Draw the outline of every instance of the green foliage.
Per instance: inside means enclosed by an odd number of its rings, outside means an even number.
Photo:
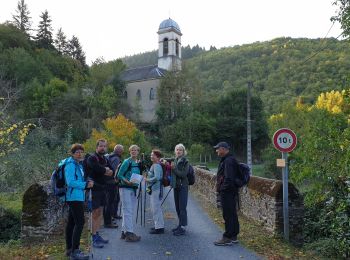
[[[28,50],[31,48],[31,44],[27,36],[21,31],[14,26],[10,24],[0,24],[0,42],[2,43],[3,49],[12,48],[16,48],[20,47],[25,49]]]
[[[271,113],[280,111],[286,101],[292,100],[296,100],[298,96],[302,96],[309,102],[313,102],[320,91],[326,91],[332,89],[341,89],[349,85],[348,68],[350,65],[350,49],[347,41],[340,41],[332,38],[320,40],[321,39],[304,39],[279,38],[265,42],[260,42],[227,48],[223,48],[217,51],[205,52],[198,56],[187,61],[190,67],[194,67],[203,83],[204,90],[216,92],[223,90],[224,86],[234,88],[246,86],[248,81],[252,81],[254,85],[253,89],[258,93],[263,102],[265,112]],[[311,59],[306,61],[306,59],[320,50],[324,49]]]
[[[41,21],[40,19],[36,37],[36,41],[39,48],[52,49],[54,49],[53,44],[53,36],[51,24],[52,21],[49,15],[47,10],[46,10],[40,15]]]
[[[350,206],[349,202],[350,186],[349,158],[350,154],[350,130],[348,122],[348,115],[341,111],[334,113],[332,107],[325,109],[318,108],[318,106],[306,106],[298,103],[296,107],[288,106],[283,110],[281,114],[273,116],[270,120],[270,135],[279,128],[288,126],[298,135],[298,147],[290,156],[291,167],[290,168],[290,175],[291,179],[299,188],[303,192],[306,209],[305,224],[304,230],[306,241],[319,250],[322,249],[326,256],[333,257],[350,257],[350,235],[348,231],[350,224]],[[332,242],[327,246],[323,247],[326,241]],[[275,161],[276,157],[270,159]],[[348,107],[345,103],[344,107]],[[332,248],[332,250],[326,250]]]
[[[23,1],[25,0],[19,0],[17,4],[16,15],[13,15],[13,22],[16,27],[23,32],[29,36],[29,33],[31,29],[31,19],[27,4]]]
[[[343,31],[343,35],[349,37],[350,35],[350,1],[348,0],[335,0],[333,3],[333,5],[337,6],[339,8],[337,12],[337,15],[333,17],[332,18],[331,20],[339,22]]]

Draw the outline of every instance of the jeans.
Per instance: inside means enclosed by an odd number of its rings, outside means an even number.
[[[188,191],[188,186],[182,186],[174,188],[174,197],[176,210],[178,217],[180,226],[187,226],[187,211]]]
[[[80,243],[80,239],[85,221],[84,218],[84,202],[78,201],[70,201],[68,202],[67,202],[69,207],[68,220],[65,232],[66,234],[66,248],[74,250],[79,248]]]
[[[164,219],[162,210],[161,205],[162,200],[159,197],[160,190],[158,189],[154,190],[150,196],[150,201],[153,217],[154,225],[155,229],[165,228],[164,227]]]
[[[233,192],[220,192],[222,209],[223,214],[223,218],[225,222],[225,231],[223,235],[225,237],[231,239],[235,237],[239,234],[239,228],[240,230],[239,223],[236,208],[236,200],[238,195]]]
[[[122,231],[127,232],[129,232],[133,233],[133,224],[135,213],[135,208],[137,200],[136,193],[133,189],[125,188],[120,188],[120,195],[122,203]]]

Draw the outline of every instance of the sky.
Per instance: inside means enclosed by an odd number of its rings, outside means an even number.
[[[314,38],[337,37],[341,34],[340,24],[336,23],[332,26],[330,18],[336,14],[337,8],[331,3],[335,0],[253,0],[246,1],[230,0],[203,1],[195,0],[123,0],[25,0],[32,18],[32,28],[37,28],[40,14],[47,9],[52,21],[55,34],[60,27],[69,39],[73,35],[77,36],[86,54],[88,64],[97,59],[102,57],[107,61],[135,54],[158,49],[158,29],[161,22],[170,17],[179,24],[182,33],[181,46],[193,46],[197,44],[208,49],[211,45],[219,48],[252,43],[259,41],[267,41],[279,37],[299,37]],[[17,5],[18,0],[0,0],[0,23],[11,20]]]

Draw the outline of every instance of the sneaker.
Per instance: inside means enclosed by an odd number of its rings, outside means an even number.
[[[95,248],[103,248],[104,246],[102,243],[96,240],[93,240],[92,246]]]
[[[230,246],[234,244],[232,243],[236,243],[238,242],[237,239],[235,240],[229,238],[223,237],[219,240],[214,242],[214,245],[219,246]],[[234,242],[235,241],[237,242]]]
[[[105,244],[106,244],[110,241],[108,240],[106,240],[101,237],[97,231],[96,236],[96,238],[95,239],[99,242]]]
[[[113,218],[118,220],[122,219],[122,217],[118,215],[114,216]]]
[[[68,258],[70,256],[72,252],[72,248],[68,249],[66,249],[65,254]]]
[[[174,234],[172,235],[178,236],[185,235],[186,231],[186,230],[180,227],[172,233]]]
[[[178,226],[172,229],[170,230],[173,232],[174,232],[180,228],[180,226]]]
[[[78,249],[76,249],[71,253],[70,258],[72,260],[85,260],[89,259],[89,255],[87,254],[85,254]]]
[[[105,224],[104,227],[107,228],[118,228],[118,225],[113,223],[109,223],[111,224]]]
[[[148,233],[153,234],[164,234],[164,228],[162,228],[156,229],[154,228]]]
[[[126,232],[125,236],[126,235],[125,241],[128,242],[136,242],[140,241],[141,237],[136,235],[136,234],[130,232]]]
[[[124,231],[122,231],[120,239],[125,239],[126,237],[126,235]]]

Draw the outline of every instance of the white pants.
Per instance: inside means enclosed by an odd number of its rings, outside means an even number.
[[[133,234],[133,224],[135,213],[135,208],[137,200],[137,198],[134,190],[126,188],[120,188],[120,196],[122,203],[122,231],[127,232],[132,232]]]
[[[163,214],[161,206],[161,201],[163,201],[159,199],[159,194],[160,190],[154,190],[150,196],[151,208],[152,211],[155,228],[156,229],[164,228],[164,221]]]

